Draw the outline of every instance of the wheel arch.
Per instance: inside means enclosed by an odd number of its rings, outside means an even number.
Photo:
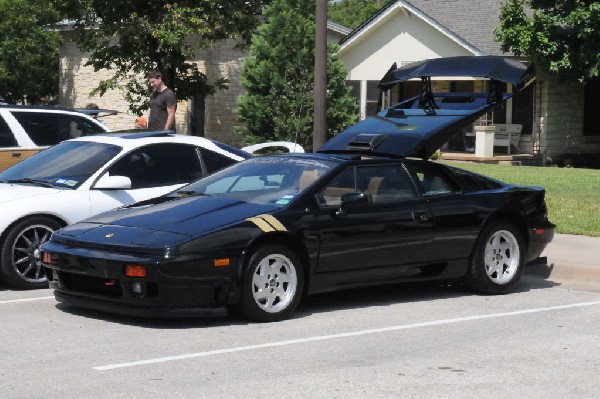
[[[478,238],[478,240],[487,225],[492,223],[500,221],[504,222],[508,222],[514,224],[517,228],[521,234],[524,241],[525,247],[527,248],[529,244],[528,239],[529,239],[528,235],[527,224],[525,218],[519,212],[507,210],[503,210],[491,214],[486,218],[484,220],[481,226],[481,229]],[[475,247],[471,250],[474,251]]]
[[[309,282],[309,275],[310,263],[307,249],[299,238],[291,234],[283,232],[272,232],[261,236],[252,241],[243,252],[239,262],[239,266],[235,273],[235,283],[238,288],[243,274],[243,270],[246,265],[249,258],[257,248],[266,245],[280,245],[288,247],[296,253],[302,263],[303,274],[305,283],[303,290],[305,292]]]
[[[0,243],[4,243],[6,237],[10,232],[15,225],[27,219],[37,217],[46,217],[55,221],[62,227],[65,227],[68,223],[63,219],[55,215],[47,213],[37,213],[25,215],[13,221],[4,229],[0,235]]]

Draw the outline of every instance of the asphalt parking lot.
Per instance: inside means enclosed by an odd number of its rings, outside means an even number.
[[[549,248],[547,264],[529,267],[516,292],[505,296],[478,296],[455,286],[392,286],[320,295],[307,298],[291,320],[270,324],[251,323],[230,317],[186,320],[142,320],[65,307],[55,302],[51,290],[19,291],[0,288],[1,341],[0,398],[39,398],[43,397],[78,398],[139,398],[162,397],[193,398],[262,398],[266,396],[282,398],[338,398],[461,397],[596,398],[599,387],[600,355],[597,330],[600,320],[600,283],[561,275],[570,262]],[[587,244],[580,243],[573,249],[570,236],[559,236],[553,245],[582,253]],[[590,250],[600,239],[590,239]]]

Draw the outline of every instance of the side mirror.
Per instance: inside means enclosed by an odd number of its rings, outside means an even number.
[[[101,190],[109,190],[130,189],[132,184],[130,178],[125,176],[116,175],[110,176],[107,172],[97,181],[93,188]]]
[[[341,199],[341,203],[339,209],[335,213],[336,216],[341,217],[345,216],[347,210],[353,208],[361,206],[368,204],[372,202],[372,197],[370,193],[366,192],[355,192],[351,193],[347,193],[342,195]]]

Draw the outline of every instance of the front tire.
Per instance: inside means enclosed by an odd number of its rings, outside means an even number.
[[[261,322],[271,322],[285,319],[295,310],[301,298],[304,280],[302,264],[296,253],[286,247],[277,245],[269,245],[260,248],[253,253],[243,271],[240,301],[233,306],[234,312],[246,318]]]
[[[21,289],[36,289],[48,287],[48,282],[42,266],[40,246],[49,239],[52,233],[62,226],[57,222],[49,217],[37,216],[24,219],[10,227],[1,247],[0,270],[3,281],[13,287]]]
[[[486,294],[504,294],[511,291],[521,278],[525,254],[525,247],[522,234],[517,227],[510,223],[498,221],[490,224],[484,228],[476,245],[472,258],[467,280],[468,286],[475,291]]]

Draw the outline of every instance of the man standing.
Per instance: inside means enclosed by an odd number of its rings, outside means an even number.
[[[149,75],[148,79],[150,86],[154,89],[150,101],[150,111],[148,124],[148,128],[152,130],[174,130],[175,126],[175,113],[177,105],[177,101],[174,92],[165,85],[162,74],[159,70],[154,70]]]

